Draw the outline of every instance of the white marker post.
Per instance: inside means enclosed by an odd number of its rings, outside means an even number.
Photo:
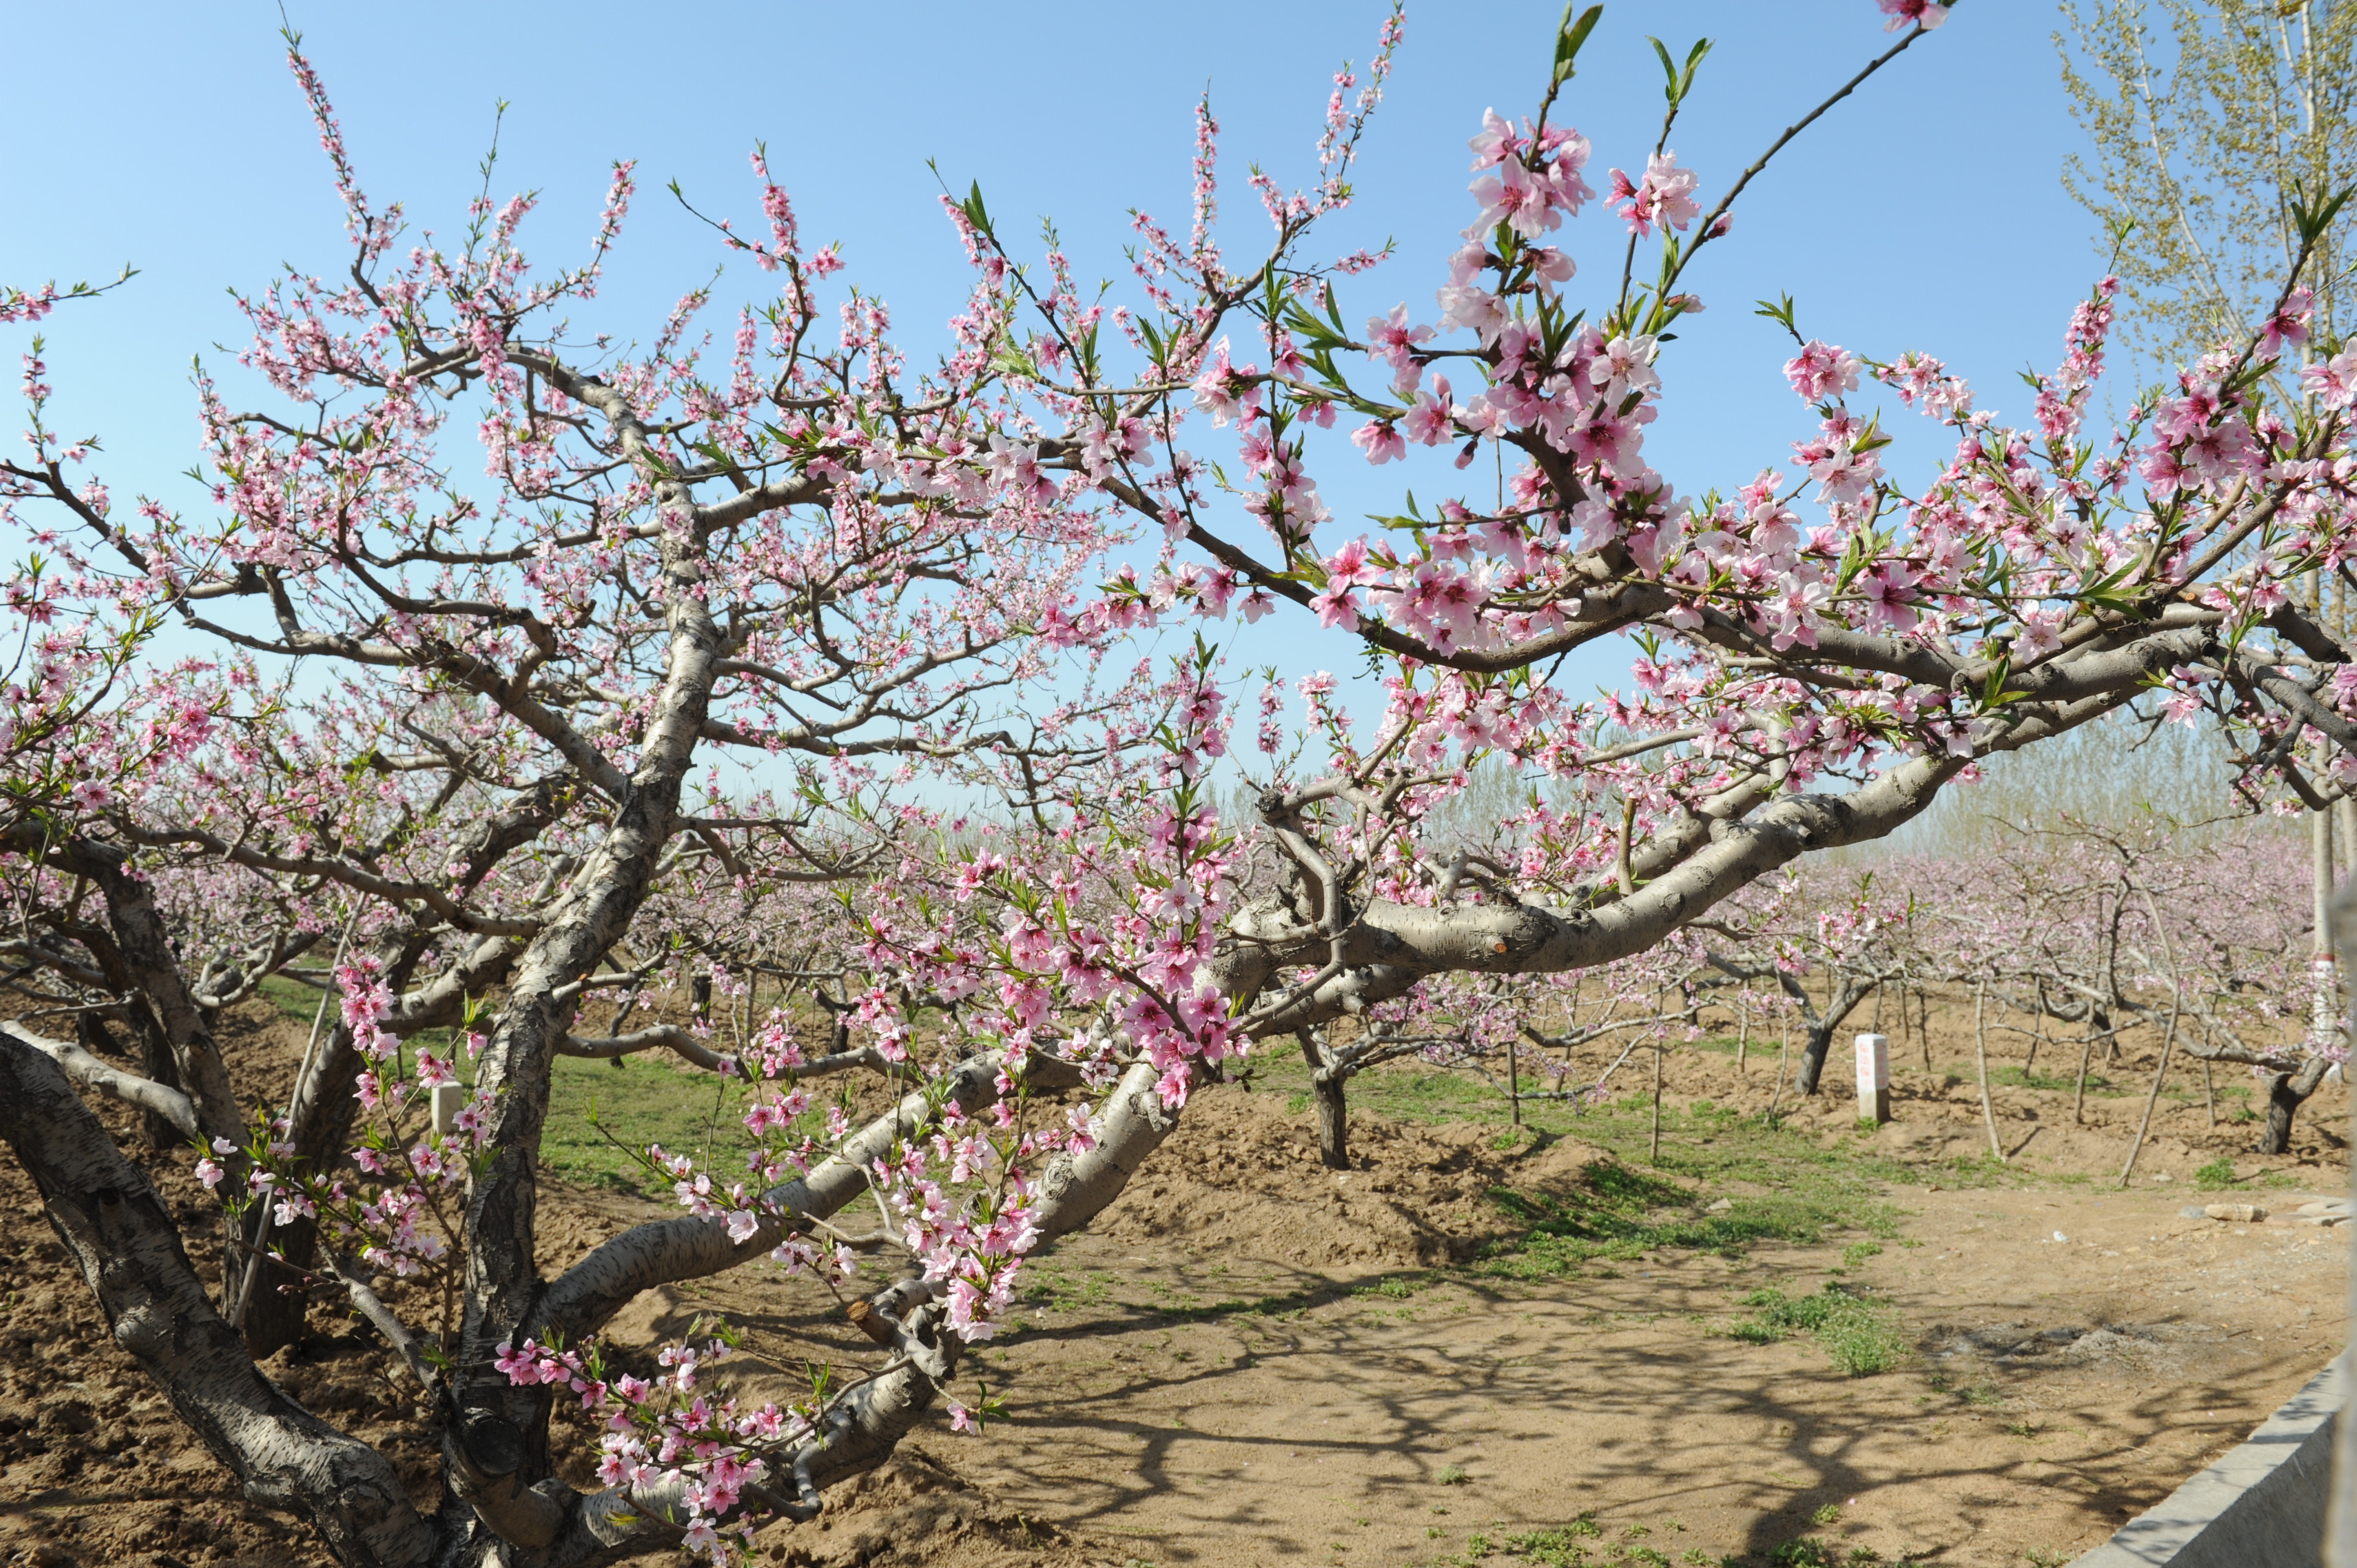
[[[1859,1120],[1882,1124],[1891,1121],[1889,1087],[1888,1036],[1878,1033],[1861,1033],[1856,1036],[1857,1073]]]
[[[457,1083],[446,1083],[435,1086],[431,1093],[431,1121],[436,1133],[447,1135],[454,1130],[456,1117],[468,1102],[468,1095],[465,1086]]]

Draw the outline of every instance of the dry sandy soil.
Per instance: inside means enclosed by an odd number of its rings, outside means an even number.
[[[1753,1245],[1738,1257],[1664,1246],[1535,1280],[1501,1277],[1471,1261],[1516,1230],[1491,1190],[1577,1195],[1601,1150],[1570,1133],[1499,1144],[1496,1123],[1354,1118],[1356,1170],[1321,1169],[1306,1114],[1280,1092],[1211,1091],[1097,1229],[1037,1262],[1022,1329],[969,1363],[1010,1406],[980,1438],[929,1430],[816,1522],[764,1531],[765,1558],[784,1563],[1431,1564],[1446,1562],[1763,1563],[1785,1542],[1814,1536],[1845,1560],[1986,1565],[2064,1562],[2158,1498],[2262,1420],[2344,1344],[2348,1231],[2283,1222],[2303,1197],[2345,1192],[2347,1097],[2334,1089],[2313,1103],[2292,1156],[2246,1157],[2252,1128],[2211,1125],[2201,1100],[2169,1106],[2129,1191],[2070,1173],[2116,1173],[2141,1099],[2097,1098],[2079,1128],[2067,1092],[1999,1090],[2010,1171],[1959,1168],[1956,1156],[1986,1150],[1976,1090],[1900,1063],[1894,1123],[1867,1143],[1835,1095],[1795,1112],[1792,1125],[1824,1146],[1879,1155],[1895,1232],[1874,1257],[1842,1257],[1863,1232]],[[325,1563],[295,1521],[246,1503],[110,1341],[19,1171],[0,1161],[0,1562],[154,1568]],[[640,1353],[705,1309],[725,1311],[748,1336],[738,1374],[752,1393],[782,1387],[805,1357],[866,1365],[865,1345],[811,1286],[754,1271],[639,1299],[613,1326],[619,1353]],[[425,1487],[432,1444],[366,1344],[341,1332],[275,1359],[269,1370],[314,1410],[395,1452]],[[1730,1336],[1759,1286],[1807,1296],[1836,1274],[1887,1305],[1906,1351],[1890,1371],[1849,1378],[1808,1335],[1758,1344]],[[554,1186],[543,1210],[549,1267],[654,1207],[611,1193]],[[1672,1059],[1668,1101],[1765,1106],[1769,1069],[1700,1052]],[[2182,1218],[2196,1167],[2224,1152],[2253,1191],[2278,1218],[2255,1226]],[[1655,1189],[1656,1218],[1705,1212],[1705,1198],[1748,1190],[1688,1185],[1693,1197]],[[267,1084],[282,1036],[255,1025],[250,1091]],[[176,1171],[166,1195],[186,1215],[200,1213],[199,1189]]]

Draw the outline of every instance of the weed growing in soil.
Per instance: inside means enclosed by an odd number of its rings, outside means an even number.
[[[1600,1539],[1601,1531],[1589,1514],[1583,1514],[1566,1526],[1505,1537],[1498,1543],[1511,1554],[1524,1557],[1550,1568],[1572,1568],[1587,1561],[1587,1548],[1580,1544],[1581,1541]]]
[[[1818,1294],[1793,1299],[1772,1288],[1760,1289],[1744,1297],[1741,1304],[1759,1309],[1752,1318],[1731,1330],[1734,1337],[1755,1344],[1773,1343],[1796,1331],[1813,1335],[1842,1371],[1855,1378],[1887,1371],[1901,1359],[1905,1347],[1891,1320],[1889,1309],[1836,1283],[1828,1283]]]
[[[2205,1191],[2219,1191],[2233,1187],[2236,1179],[2233,1163],[2230,1157],[2222,1157],[2200,1167],[2193,1173],[2197,1188]]]
[[[1878,1553],[1867,1547],[1853,1548],[1846,1557],[1837,1546],[1816,1537],[1804,1537],[1781,1544],[1770,1552],[1769,1560],[1773,1568],[1866,1568],[1883,1561]]]

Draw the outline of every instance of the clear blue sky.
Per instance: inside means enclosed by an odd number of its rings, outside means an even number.
[[[745,154],[762,138],[813,242],[840,240],[853,278],[888,299],[910,350],[926,349],[967,281],[925,160],[959,186],[979,178],[1005,233],[1052,213],[1083,278],[1126,276],[1120,254],[1133,205],[1184,227],[1192,101],[1208,81],[1225,133],[1231,248],[1256,244],[1265,226],[1242,181],[1249,159],[1288,186],[1308,183],[1328,77],[1342,57],[1364,61],[1384,8],[1363,0],[1308,4],[702,5],[687,15],[605,4],[330,5],[291,0],[287,10],[330,88],[370,197],[404,202],[413,227],[457,232],[499,100],[510,101],[496,188],[544,193],[525,239],[545,265],[580,255],[614,157],[638,158],[642,191],[596,326],[641,338],[719,255],[661,187],[675,177],[705,210],[757,217]],[[1781,330],[1749,314],[1758,296],[1794,293],[1804,329],[1882,358],[1913,347],[1943,355],[2005,410],[2025,399],[2014,371],[2055,361],[2067,313],[2098,270],[2090,221],[2060,188],[2061,161],[2079,142],[2060,90],[2049,5],[1967,0],[1950,22],[1810,130],[1744,198],[1733,233],[1688,275],[1711,307],[1668,352],[1654,461],[1684,492],[1739,482],[1807,431],[1781,375]],[[59,427],[102,434],[113,488],[194,501],[178,473],[195,456],[188,360],[239,336],[226,288],[260,286],[280,263],[333,272],[346,257],[335,193],[264,5],[87,5],[18,12],[0,145],[0,279],[19,285],[143,269],[129,288],[49,318]],[[1785,125],[1889,41],[1870,0],[1622,0],[1608,9],[1561,112],[1596,142],[1593,184],[1610,165],[1641,166],[1659,123],[1661,76],[1643,35],[1718,40],[1673,144],[1711,198]],[[1400,240],[1401,259],[1361,287],[1364,308],[1403,301],[1428,319],[1442,258],[1470,215],[1464,144],[1486,105],[1519,114],[1535,103],[1557,5],[1411,5],[1405,46],[1356,179],[1360,199],[1321,249]],[[1396,506],[1397,467],[1371,472],[1334,458],[1322,477],[1338,515]],[[1565,234],[1593,287],[1617,275],[1621,234],[1594,209]],[[1945,445],[1909,420],[1898,466],[1919,474]],[[1593,674],[1613,680],[1616,655],[1598,650]],[[0,333],[12,358],[27,333]]]

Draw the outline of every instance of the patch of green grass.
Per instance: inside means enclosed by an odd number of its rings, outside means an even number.
[[[1561,1101],[1531,1099],[1523,1102],[1523,1134],[1536,1151],[1550,1134],[1570,1136],[1605,1148],[1620,1160],[1703,1185],[1737,1184],[1830,1196],[1878,1197],[1887,1184],[1915,1184],[1925,1179],[1922,1167],[1895,1159],[1860,1140],[1844,1140],[1828,1148],[1811,1132],[1768,1121],[1764,1114],[1704,1101],[1662,1107],[1660,1157],[1651,1158],[1652,1110],[1650,1093],[1631,1093],[1604,1103],[1577,1108]],[[1426,1125],[1457,1122],[1491,1123],[1503,1132],[1512,1110],[1500,1090],[1472,1075],[1405,1063],[1355,1076],[1349,1086],[1351,1110]],[[2021,1186],[2037,1176],[1986,1157],[1959,1163],[1935,1178],[1951,1187]],[[1279,1050],[1265,1058],[1254,1080],[1267,1091],[1307,1094],[1309,1071],[1294,1050]],[[1525,1062],[1523,1082],[1527,1090],[1545,1083],[1534,1060]]]
[[[2027,1072],[2018,1065],[1992,1067],[1989,1075],[1991,1085],[2024,1088],[2058,1092],[2075,1092],[2077,1088],[2076,1069],[2060,1073]],[[2114,1097],[2134,1092],[2131,1089],[2118,1085],[2091,1070],[2085,1092],[2091,1097]]]
[[[1878,1242],[1871,1240],[1853,1243],[1845,1248],[1842,1255],[1841,1267],[1845,1272],[1856,1269],[1873,1257],[1880,1254],[1882,1248]]]
[[[262,980],[258,988],[261,997],[274,1005],[281,1015],[308,1026],[318,1011],[321,995],[319,991],[281,975],[272,975]]]
[[[2233,1164],[2230,1157],[2223,1156],[2201,1166],[2194,1172],[2195,1185],[2201,1191],[2218,1191],[2232,1187],[2235,1183],[2236,1177]]]
[[[554,1062],[549,1111],[542,1142],[543,1167],[565,1179],[636,1192],[646,1188],[649,1175],[630,1153],[654,1142],[705,1161],[716,1173],[743,1168],[739,1151],[748,1146],[742,1122],[746,1085],[711,1073],[675,1066],[651,1053],[628,1059],[619,1070],[603,1061],[561,1057]]]
[[[1892,1320],[1891,1310],[1853,1290],[1830,1283],[1817,1294],[1793,1299],[1772,1288],[1760,1289],[1743,1298],[1743,1305],[1758,1309],[1752,1318],[1732,1329],[1733,1337],[1751,1343],[1772,1343],[1798,1331],[1814,1337],[1840,1369],[1854,1378],[1887,1371],[1903,1357],[1906,1347]]]
[[[1306,1090],[1293,1093],[1287,1097],[1286,1107],[1288,1115],[1298,1115],[1308,1110],[1311,1097]]]
[[[1462,1485],[1469,1481],[1469,1472],[1461,1465],[1451,1464],[1439,1471],[1436,1477],[1438,1484],[1446,1486]]]
[[[1577,1187],[1567,1192],[1547,1193],[1501,1187],[1491,1189],[1491,1199],[1522,1226],[1522,1234],[1487,1248],[1480,1270],[1496,1276],[1533,1280],[1566,1275],[1595,1259],[1631,1261],[1656,1248],[1706,1251],[1734,1258],[1760,1240],[1814,1242],[1828,1230],[1865,1228],[1888,1236],[1895,1231],[1898,1216],[1889,1204],[1868,1197],[1791,1184],[1796,1189],[1736,1197],[1719,1212],[1706,1211],[1697,1192],[1610,1160],[1598,1160],[1585,1165]]]
[[[1103,1273],[1092,1270],[1077,1278],[1049,1260],[1027,1263],[1021,1277],[1027,1282],[1020,1296],[1028,1303],[1044,1305],[1056,1312],[1071,1312],[1106,1305],[1111,1300],[1110,1289]]]
[[[1821,1527],[1830,1526],[1837,1522],[1841,1517],[1841,1505],[1829,1502],[1822,1505],[1810,1515],[1811,1522]]]

